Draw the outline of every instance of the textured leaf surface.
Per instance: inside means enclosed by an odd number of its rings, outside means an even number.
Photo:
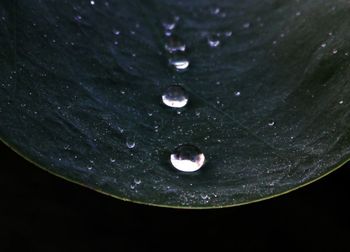
[[[93,5],[88,0],[60,1],[19,0],[0,3],[0,137],[15,150],[47,170],[70,180],[116,197],[143,203],[179,207],[215,207],[233,205],[254,201],[280,194],[310,182],[330,172],[349,158],[349,98],[350,6],[348,1],[260,1],[256,0],[240,1],[95,1]],[[174,32],[185,42],[188,49],[186,56],[191,63],[187,71],[177,73],[168,64],[169,55],[164,48],[165,40],[163,24],[176,16],[180,17]],[[187,174],[175,170],[168,161],[171,153],[179,144],[189,143],[199,147],[205,154],[207,162],[199,172]],[[160,97],[168,85],[181,83],[189,93],[189,104],[179,113],[162,105]],[[208,35],[219,33],[220,46],[214,48],[208,45]],[[130,149],[125,144],[129,141],[135,141],[135,147]]]

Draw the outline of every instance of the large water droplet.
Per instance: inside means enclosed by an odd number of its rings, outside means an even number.
[[[177,169],[184,172],[193,172],[199,170],[203,165],[205,161],[205,157],[201,150],[195,146],[188,144],[187,144],[177,147],[170,157],[170,160],[173,166]]]
[[[178,57],[174,57],[169,59],[169,64],[173,66],[176,70],[180,71],[185,70],[187,69],[190,63],[189,62],[186,58]]]
[[[186,46],[178,37],[174,36],[170,36],[167,41],[165,45],[165,49],[170,53],[179,52],[184,52],[186,50]]]
[[[185,106],[188,102],[189,97],[186,91],[182,86],[178,85],[170,85],[165,91],[162,96],[162,100],[164,104],[170,107],[175,108],[181,108]]]

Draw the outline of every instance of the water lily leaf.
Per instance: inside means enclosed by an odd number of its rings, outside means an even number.
[[[192,1],[113,1],[85,0],[63,1],[17,0],[0,3],[0,85],[0,138],[22,155],[46,170],[69,180],[121,199],[162,206],[199,208],[232,206],[256,201],[284,193],[309,183],[329,173],[349,159],[350,92],[349,79],[350,6],[348,1],[279,1],[275,0],[215,1],[200,0]],[[196,146],[205,156],[206,163],[196,172],[180,172],[171,165],[170,156],[176,148],[183,144]],[[172,85],[180,85],[185,91],[188,102],[183,108],[171,108],[162,103],[162,93]]]

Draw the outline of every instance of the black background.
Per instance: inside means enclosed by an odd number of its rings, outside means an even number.
[[[278,251],[286,251],[290,249],[301,251],[308,249],[320,251],[350,251],[350,222],[349,191],[350,173],[347,165],[319,181],[289,194],[258,203],[232,208],[212,210],[181,210],[152,207],[120,201],[66,181],[41,170],[1,144],[0,203],[0,251],[12,251],[20,247],[24,251],[133,251],[137,250],[152,251],[156,248],[166,251],[174,249],[185,250],[192,248],[213,248],[214,252],[225,246],[230,251],[255,251],[259,250]]]

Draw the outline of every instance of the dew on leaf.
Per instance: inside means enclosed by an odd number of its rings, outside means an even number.
[[[188,144],[184,144],[176,148],[170,157],[170,160],[174,168],[181,171],[186,172],[194,172],[198,170],[202,167],[205,162],[205,157],[201,150],[197,147],[193,145]]]
[[[186,91],[182,86],[178,85],[171,85],[166,89],[162,95],[162,100],[164,104],[170,107],[175,108],[181,108],[187,105],[189,98],[189,97]]]

